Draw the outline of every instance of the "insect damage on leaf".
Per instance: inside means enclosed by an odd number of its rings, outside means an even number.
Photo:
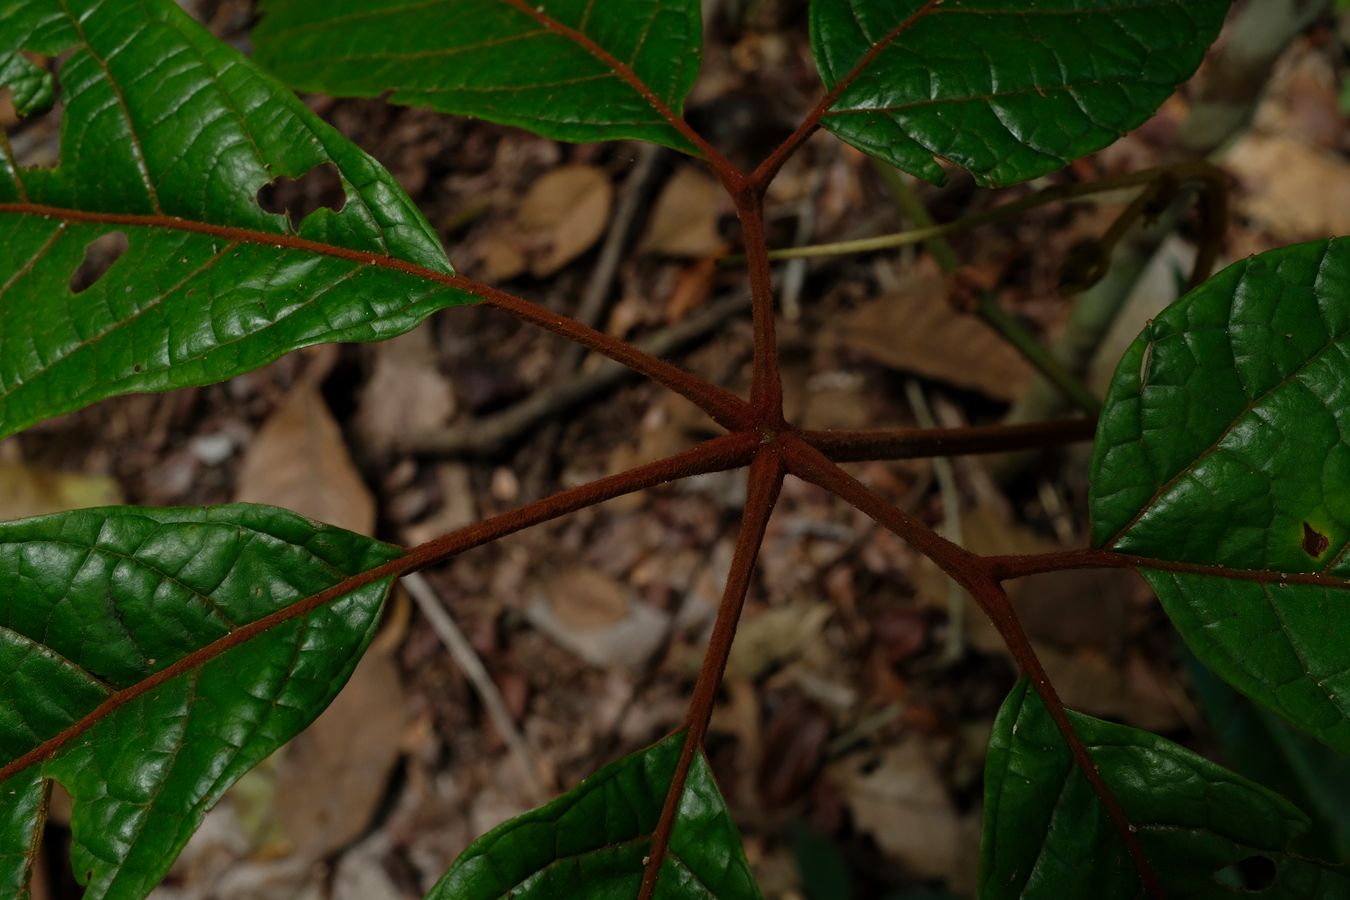
[[[1313,528],[1307,521],[1302,523],[1303,529],[1302,547],[1307,554],[1314,558],[1319,558],[1325,553],[1330,544],[1329,538],[1324,534]]]

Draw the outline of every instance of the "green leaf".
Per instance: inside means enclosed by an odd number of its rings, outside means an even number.
[[[1168,308],[1129,348],[1115,374],[1099,424],[1092,480],[1093,535],[1096,545],[1144,558],[1138,563],[1188,645],[1204,664],[1246,694],[1343,752],[1350,751],[1350,559],[1346,558],[1350,540],[1350,371],[1350,240],[1335,239],[1270,251],[1231,266]]]
[[[383,339],[407,330],[436,309],[473,298],[419,275],[420,270],[444,277],[452,271],[434,232],[389,174],[243,57],[210,36],[169,0],[3,0],[0,4],[0,77],[30,109],[40,105],[43,90],[32,87],[34,67],[20,51],[64,58],[59,70],[62,113],[60,163],[55,169],[20,168],[6,140],[0,139],[0,348],[0,436],[108,396],[220,381],[265,363],[290,350],[318,342]],[[277,177],[299,178],[322,164],[336,169],[346,197],[342,210],[319,209],[292,228],[287,217],[262,210],[258,190]],[[70,285],[91,241],[115,231],[125,234],[129,248],[92,286],[78,291]]]
[[[1304,838],[1307,854],[1326,858],[1350,860],[1350,759],[1298,731],[1273,714],[1245,699],[1191,656],[1186,667],[1205,716],[1212,725],[1225,761],[1237,772],[1251,778],[1290,800],[1313,819],[1314,825]]]
[[[471,844],[431,892],[426,900],[548,900],[565,897],[571,900],[630,900],[637,896],[652,835],[661,812],[684,739],[683,731],[602,769],[556,800],[504,823]],[[660,900],[757,900],[760,896],[741,848],[739,834],[726,809],[706,761],[700,751],[691,766],[655,895]]]
[[[201,509],[93,509],[0,524],[0,672],[5,672],[0,714],[0,763],[8,765],[109,703],[84,733],[60,746],[50,758],[20,770],[0,785],[0,888],[6,896],[23,896],[51,780],[60,782],[72,797],[73,868],[86,889],[85,899],[143,897],[158,883],[205,814],[231,783],[315,719],[344,684],[372,636],[390,581],[378,581],[218,653],[206,653],[159,685],[135,694],[141,682],[250,623],[398,555],[389,546],[270,507],[235,505]]]
[[[846,142],[907,172],[940,183],[946,179],[934,156],[945,158],[970,170],[982,185],[1010,184],[1042,175],[1101,148],[1144,122],[1197,67],[1230,6],[1227,0],[897,0],[811,0],[811,44],[825,86],[840,93],[824,114],[822,124]]]
[[[252,34],[258,60],[297,89],[341,96],[376,97],[393,90],[391,101],[521,127],[551,138],[570,141],[641,139],[696,153],[691,143],[670,123],[669,114],[677,115],[698,72],[702,32],[700,0],[400,0],[265,0],[263,21]]]
[[[46,111],[55,100],[55,83],[49,73],[18,52],[0,52],[0,84],[10,89],[15,110],[21,115],[27,116]]]
[[[1132,824],[1168,895],[1192,900],[1246,896],[1239,864],[1265,860],[1255,871],[1272,878],[1262,895],[1273,900],[1350,898],[1350,881],[1339,871],[1292,855],[1289,848],[1310,826],[1308,818],[1282,797],[1151,733],[1071,713],[1070,718]],[[1042,702],[1024,678],[1014,689],[997,716],[986,765],[985,822],[982,847],[981,900],[1085,897],[1126,900],[1140,895],[1139,880],[1115,828],[1073,758]]]

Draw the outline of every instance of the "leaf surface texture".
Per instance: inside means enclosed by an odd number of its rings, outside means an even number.
[[[90,728],[0,784],[0,882],[9,897],[23,895],[51,779],[62,783],[72,798],[73,867],[89,899],[143,897],[159,882],[206,812],[231,783],[315,719],[342,687],[373,634],[390,581],[381,580],[212,655],[135,697],[123,692],[237,629],[398,555],[395,548],[273,508],[243,504],[199,509],[104,508],[0,524],[0,675],[0,762],[13,762],[112,700]]]
[[[544,900],[563,897],[579,900],[630,900],[637,896],[650,844],[684,740],[683,731],[604,768],[558,799],[505,823],[478,839],[465,851],[428,896],[427,900]],[[701,751],[691,767],[655,894],[658,900],[759,900],[760,896],[741,848],[740,838]]]
[[[811,0],[811,44],[818,69],[828,90],[845,83],[822,119],[823,126],[852,145],[914,175],[939,183],[946,178],[934,157],[945,158],[971,171],[982,185],[1005,185],[1045,174],[1101,148],[1142,123],[1197,67],[1227,13],[1227,0],[865,0]]]
[[[1093,468],[1091,507],[1096,545],[1181,566],[1141,568],[1187,643],[1204,664],[1246,694],[1343,752],[1350,752],[1350,508],[1345,501],[1350,495],[1350,240],[1334,239],[1273,250],[1237,263],[1194,290],[1155,319],[1126,352],[1112,382],[1099,424]]]
[[[1333,900],[1350,896],[1350,882],[1342,872],[1292,854],[1289,849],[1311,825],[1306,816],[1284,798],[1154,734],[1069,712],[1070,719],[1135,828],[1141,844],[1169,896],[1206,900],[1249,896],[1239,864],[1260,859],[1274,877],[1259,894],[1272,900]],[[1111,821],[1072,757],[1042,701],[1023,678],[1005,702],[996,721],[986,765],[985,811],[980,898],[986,900],[1083,897],[1123,900],[1140,896],[1139,878]]]
[[[381,339],[405,331],[439,307],[472,300],[472,296],[406,272],[370,263],[376,256],[447,275],[452,271],[436,235],[389,173],[308,110],[298,99],[233,50],[217,41],[169,0],[8,0],[0,5],[0,82],[14,91],[20,111],[36,112],[59,91],[62,115],[59,165],[54,168],[21,167],[7,140],[0,140],[0,402],[0,437],[110,395],[216,382],[264,364],[292,349],[320,342]],[[281,177],[298,179],[321,165],[335,168],[345,197],[295,223],[258,205],[259,189]],[[92,242],[113,232],[125,234],[126,251],[91,285],[71,284]],[[62,59],[56,75],[35,66],[24,53]],[[303,239],[280,247],[271,236]]]
[[[391,101],[522,127],[547,137],[571,141],[643,139],[693,153],[692,144],[670,123],[665,110],[677,115],[698,71],[702,32],[700,0],[382,0],[266,0],[264,18],[253,34],[259,60],[286,82],[304,90],[343,96],[374,97],[392,90]]]

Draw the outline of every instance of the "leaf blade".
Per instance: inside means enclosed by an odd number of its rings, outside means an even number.
[[[651,141],[697,155],[699,150],[673,123],[697,74],[702,32],[700,4],[694,0],[625,0],[622,10],[591,0],[552,0],[530,4],[520,0],[465,0],[371,7],[301,0],[270,0],[254,37],[259,59],[286,82],[306,90],[342,96],[373,97],[392,90],[392,102],[517,126],[554,139],[573,141],[635,139]]]
[[[1143,122],[1198,65],[1229,7],[1226,0],[1175,0],[1123,3],[1112,0],[1058,0],[1052,3],[1030,3],[1025,0],[948,0],[940,3],[929,0],[811,0],[811,44],[826,89],[839,92],[820,120],[826,128],[853,146],[917,176],[939,183],[946,179],[934,156],[948,159],[970,170],[981,185],[1006,185],[1045,174],[1102,147]]]
[[[457,860],[428,896],[426,900],[485,900],[509,896],[515,898],[577,897],[592,900],[627,900],[635,895],[642,880],[645,858],[684,739],[681,732],[602,769],[556,800],[500,825],[474,842]],[[693,761],[655,895],[663,900],[679,900],[714,897],[724,900],[758,900],[759,894],[742,851],[739,837],[701,752]]]
[[[405,331],[436,309],[474,299],[468,294],[407,275],[377,274],[361,254],[446,276],[453,272],[434,231],[389,174],[236,52],[216,41],[170,1],[150,0],[129,11],[95,0],[23,2],[0,30],[0,54],[25,51],[54,56],[70,51],[59,72],[63,110],[60,164],[53,169],[22,168],[0,142],[0,237],[9,251],[0,260],[0,436],[113,394],[219,381],[306,345],[323,341],[379,339]],[[257,192],[277,177],[297,178],[324,164],[337,169],[346,197],[341,210],[320,209],[297,223],[261,209]],[[89,243],[116,230],[128,236],[128,250],[89,288],[75,291],[69,283]],[[343,252],[322,256],[288,238]],[[253,238],[233,245],[231,233]]]
[[[6,884],[34,851],[15,853],[20,834],[10,823],[41,823],[31,812],[34,784],[61,781],[73,798],[73,863],[89,898],[143,896],[158,882],[204,814],[234,780],[309,723],[339,691],[372,636],[390,581],[379,581],[217,653],[200,653],[241,627],[398,555],[391,547],[272,508],[238,505],[203,509],[94,509],[0,524],[0,622],[7,646],[25,645],[26,653],[10,661],[26,689],[7,694],[0,710],[0,752],[8,764],[80,724],[89,725],[78,740],[65,740],[50,756],[13,773],[0,788],[0,797],[17,786],[17,800],[1,802],[0,859]],[[139,685],[195,654],[198,661],[139,694]]]
[[[1162,313],[1126,352],[1108,393],[1093,463],[1092,509],[1094,544],[1135,556],[1175,625],[1203,663],[1244,693],[1341,751],[1350,750],[1350,652],[1350,625],[1341,611],[1350,583],[1345,547],[1350,544],[1350,521],[1338,500],[1350,490],[1350,443],[1345,439],[1343,389],[1350,324],[1350,243],[1338,238],[1270,251],[1231,266]]]
[[[1070,718],[1139,835],[1139,840],[1170,895],[1203,898],[1247,897],[1248,891],[1222,880],[1235,874],[1235,865],[1254,856],[1273,862],[1276,875],[1264,895],[1279,898],[1350,897],[1350,881],[1343,872],[1298,857],[1290,849],[1310,825],[1308,818],[1285,799],[1156,735],[1070,712]],[[1011,692],[996,720],[986,771],[986,820],[981,852],[981,897],[985,899],[1080,896],[1127,898],[1139,895],[1139,879],[1104,809],[1073,761],[1043,703],[1023,678]]]

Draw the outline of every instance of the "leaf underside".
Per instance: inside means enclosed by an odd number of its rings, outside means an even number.
[[[100,508],[0,524],[0,746],[0,764],[17,759],[139,682],[242,626],[398,555],[395,548],[270,507],[235,505],[201,509]],[[159,882],[206,812],[235,780],[311,722],[344,685],[374,631],[390,583],[386,578],[224,651],[114,708],[49,758],[20,771],[0,786],[0,894],[25,897],[51,781],[61,782],[72,798],[72,865],[89,899],[143,897]]]
[[[444,0],[371,3],[359,0],[265,0],[263,19],[252,35],[258,60],[295,88],[339,96],[375,97],[392,90],[392,102],[518,126],[550,138],[571,141],[640,139],[695,153],[693,146],[651,101],[653,96],[677,116],[698,71],[702,33],[700,0]],[[634,82],[641,82],[652,94],[648,97]]]
[[[564,897],[579,900],[631,900],[637,895],[653,833],[685,738],[681,732],[602,769],[556,800],[507,822],[473,842],[428,896],[427,900],[547,900]],[[701,751],[691,767],[655,894],[657,900],[757,900],[760,896],[741,848],[740,838]]]
[[[1333,900],[1350,896],[1350,882],[1341,871],[1293,855],[1289,849],[1311,826],[1306,816],[1284,798],[1151,733],[1071,713],[1071,720],[1133,825],[1168,895],[1199,900],[1249,896],[1241,864],[1260,859],[1274,873],[1261,895],[1275,900]],[[1042,701],[1024,678],[1009,695],[996,721],[986,766],[986,811],[982,849],[981,900],[1083,897],[1126,900],[1140,895],[1139,878],[1111,821],[1069,752]]]
[[[112,395],[216,382],[264,364],[291,350],[319,342],[382,339],[407,330],[436,309],[474,298],[421,278],[336,255],[267,243],[269,235],[297,235],[322,245],[386,256],[441,273],[452,272],[435,232],[388,173],[237,52],[217,41],[169,0],[6,0],[0,4],[0,83],[12,89],[19,111],[34,113],[50,103],[58,81],[62,115],[59,166],[27,169],[18,163],[7,139],[0,138],[0,399],[0,438],[45,418]],[[256,198],[261,187],[282,176],[298,179],[321,164],[335,167],[346,197],[339,210],[321,208],[293,226],[286,216],[264,211]],[[122,231],[128,248],[96,282],[81,290],[71,282],[92,240]],[[24,53],[63,59],[56,76],[32,63]],[[137,221],[108,221],[125,214]]]
[[[1142,568],[1186,642],[1204,664],[1250,697],[1343,752],[1350,752],[1350,593],[1350,509],[1344,501],[1350,494],[1350,240],[1336,239],[1277,249],[1235,264],[1177,302],[1152,322],[1126,353],[1114,377],[1099,424],[1093,469],[1091,506],[1094,544],[1143,557],[1205,566],[1189,572]],[[1289,576],[1319,572],[1323,583],[1287,583]]]
[[[946,178],[934,157],[945,158],[971,171],[981,185],[1006,185],[1046,174],[1103,147],[1144,122],[1197,67],[1220,28],[1229,0],[987,0],[811,0],[811,42],[816,63],[827,89],[857,72],[822,118],[823,126],[857,148],[910,173],[941,184]]]

